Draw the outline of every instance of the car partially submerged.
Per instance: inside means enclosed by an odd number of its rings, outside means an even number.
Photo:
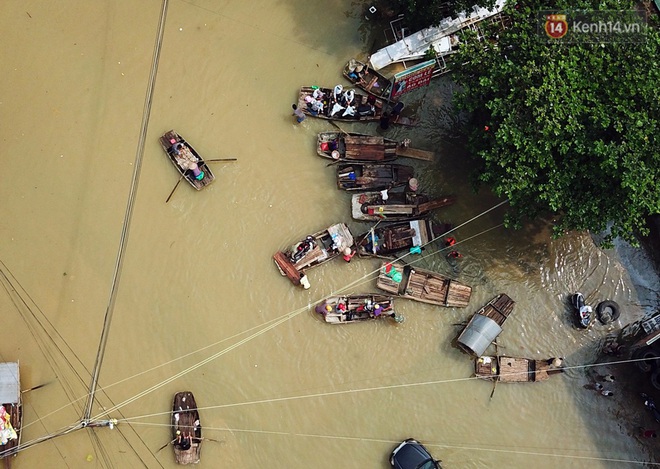
[[[390,459],[390,463],[394,469],[441,469],[440,461],[434,459],[432,455],[428,451],[420,442],[412,438],[408,438],[396,447],[392,452]]]

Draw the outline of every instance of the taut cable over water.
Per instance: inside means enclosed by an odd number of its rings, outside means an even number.
[[[149,80],[145,100],[138,146],[136,152],[135,163],[120,240],[120,244],[112,280],[110,297],[107,306],[97,355],[92,374],[92,379],[82,420],[84,426],[89,424],[101,367],[109,334],[123,263],[132,216],[139,180],[144,152],[144,145],[150,117],[153,95],[164,31],[164,27],[167,14],[168,0],[163,0]]]

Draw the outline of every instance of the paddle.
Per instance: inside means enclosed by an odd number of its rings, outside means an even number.
[[[167,443],[157,450],[156,453],[160,452],[162,450],[169,445],[174,443],[176,440],[177,439],[173,439],[173,440]]]
[[[44,383],[21,391],[21,393],[24,393],[39,389],[51,383],[52,382],[47,382],[49,383]]]
[[[497,384],[499,381],[499,374],[500,370],[498,368],[498,375],[497,375],[493,385],[493,388],[490,395],[489,400],[490,401],[492,400]],[[499,352],[498,347],[499,347],[497,342],[496,340],[493,342],[495,346],[495,359],[499,361]]]
[[[181,182],[185,176],[183,175],[181,175],[181,176],[171,192],[167,198],[165,203],[168,203],[171,198]]]
[[[219,159],[205,160],[206,163],[215,162],[233,161],[237,161],[237,159],[235,158],[228,158],[226,159]]]
[[[349,135],[349,132],[346,131],[337,124],[332,120],[330,120],[330,123],[335,127],[341,132],[347,135]]]

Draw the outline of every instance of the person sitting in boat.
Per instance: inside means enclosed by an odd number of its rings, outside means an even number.
[[[323,108],[324,107],[322,102],[315,99],[311,96],[306,96],[305,99],[309,112],[314,116],[316,116],[322,112]]]
[[[334,87],[333,91],[332,102],[335,103],[340,103],[341,101],[342,94],[343,90],[343,85],[339,84]]]
[[[350,117],[352,117],[356,115],[356,110],[354,106],[350,105],[348,105],[342,115],[342,117],[352,116]]]
[[[351,89],[345,91],[342,96],[342,104],[347,107],[351,106],[354,100],[355,96],[355,91]]]
[[[177,436],[175,444],[177,446],[182,450],[185,451],[191,448],[192,444],[192,436],[189,432],[188,434],[184,433],[182,434],[178,429],[177,431]]]
[[[379,317],[382,313],[383,312],[383,308],[377,303],[375,304],[374,305],[373,314],[375,317]]]
[[[313,98],[319,101],[323,101],[324,97],[325,99],[325,93],[319,88],[315,88],[312,94],[312,96]]]
[[[337,113],[344,109],[345,109],[345,107],[338,103],[334,103],[333,107],[330,114],[330,117],[334,116]]]
[[[367,103],[364,103],[357,106],[357,114],[360,116],[371,116],[375,115],[375,108],[374,106]]]

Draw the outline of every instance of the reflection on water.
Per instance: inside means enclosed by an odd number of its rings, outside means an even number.
[[[455,230],[463,260],[453,266],[430,246],[418,265],[458,277],[475,288],[470,306],[460,311],[400,300],[397,308],[407,319],[401,324],[382,322],[333,327],[313,315],[314,303],[354,282],[353,291],[373,291],[378,260],[336,261],[309,272],[311,290],[294,289],[272,264],[271,254],[304,235],[344,220],[358,234],[368,225],[349,219],[350,195],[335,190],[334,171],[314,154],[316,132],[329,129],[328,123],[309,119],[297,126],[289,113],[301,84],[333,85],[341,80],[340,70],[350,57],[363,55],[369,39],[357,3],[336,0],[320,13],[315,2],[197,2],[170,3],[135,210],[100,385],[95,415],[119,405],[109,416],[125,420],[115,429],[82,430],[21,453],[14,467],[80,467],[89,460],[102,467],[175,467],[170,450],[156,451],[169,440],[168,413],[174,392],[191,389],[201,407],[206,437],[201,464],[210,467],[387,467],[388,452],[403,438],[415,436],[449,467],[586,467],[621,467],[597,458],[646,459],[645,451],[620,430],[605,403],[583,389],[584,371],[577,369],[542,384],[498,386],[491,400],[492,385],[472,380],[472,361],[451,345],[463,321],[498,293],[506,292],[517,304],[498,341],[498,352],[535,358],[564,355],[571,366],[593,361],[598,342],[610,328],[572,329],[567,296],[578,288],[593,303],[610,298],[625,306],[621,323],[635,315],[642,300],[614,251],[602,252],[587,235],[573,234],[552,241],[546,221],[540,220],[517,233],[501,228],[504,207],[489,212]],[[0,188],[3,197],[0,256],[34,301],[23,306],[12,295],[1,295],[6,327],[0,360],[21,360],[24,388],[50,383],[25,395],[25,442],[78,420],[103,321],[137,143],[160,3],[137,6],[126,0],[103,6],[68,0],[65,4],[29,6],[13,0],[0,5],[8,69],[2,78],[9,93],[0,102],[7,174]],[[410,97],[423,121],[417,129],[391,128],[386,135],[438,153],[436,164],[414,161],[423,191],[457,195],[457,203],[434,216],[458,226],[501,202],[483,190],[475,195],[466,181],[471,162],[459,144],[433,131],[434,108],[451,98],[450,84],[438,82]],[[236,157],[237,162],[214,165],[217,181],[202,193],[180,186],[168,204],[163,203],[179,177],[158,146],[158,136],[172,127],[186,137],[206,159]],[[375,132],[375,126],[353,125],[350,130]],[[581,456],[595,459],[556,458],[547,455]],[[24,161],[31,162],[28,179],[24,171]],[[191,370],[172,382],[167,380],[185,370]]]

